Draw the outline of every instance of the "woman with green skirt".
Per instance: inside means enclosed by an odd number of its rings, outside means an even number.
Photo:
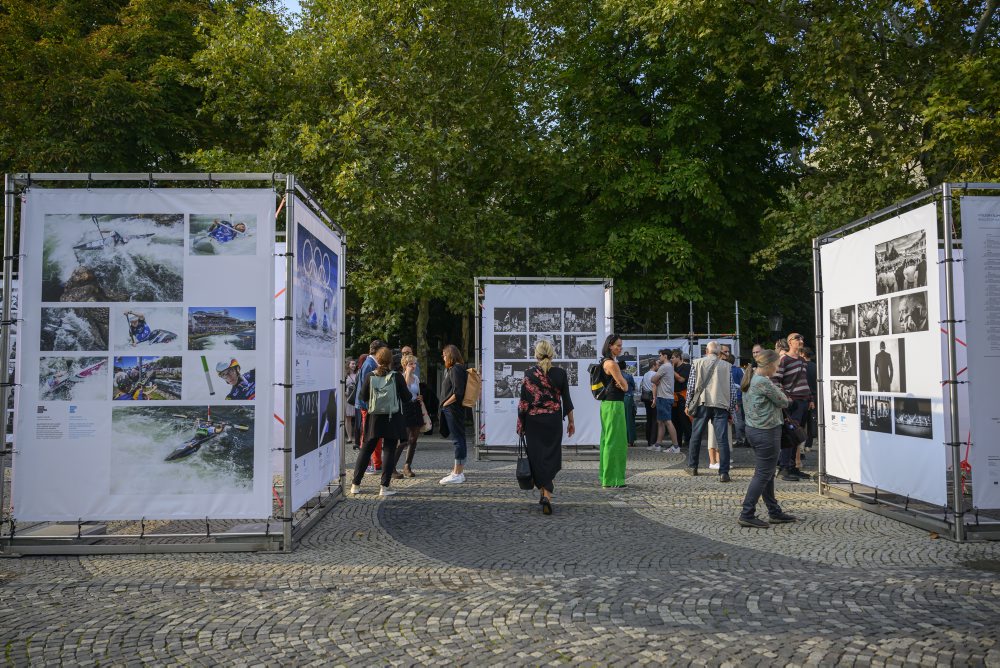
[[[624,488],[628,444],[624,400],[627,383],[622,374],[617,358],[622,352],[622,338],[616,334],[610,334],[602,347],[602,368],[604,372],[606,388],[601,398],[601,419],[600,464],[599,471],[601,486],[605,488]]]

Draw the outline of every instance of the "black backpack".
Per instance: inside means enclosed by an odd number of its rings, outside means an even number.
[[[590,379],[590,387],[593,397],[598,400],[602,400],[607,392],[611,382],[611,378],[603,369],[603,365],[604,359],[599,362],[591,365],[588,368]]]

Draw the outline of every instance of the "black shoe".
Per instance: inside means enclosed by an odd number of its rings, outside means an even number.
[[[801,482],[802,480],[800,477],[792,473],[790,469],[788,470],[783,470],[779,472],[779,476],[781,480],[785,481],[796,482]]]
[[[809,480],[813,479],[811,475],[802,471],[796,467],[790,470],[790,474],[797,476],[803,480]]]
[[[731,482],[731,479],[728,473],[724,473],[719,475],[719,482],[722,483],[727,483]]]
[[[755,528],[766,529],[770,527],[769,523],[756,517],[752,517],[748,519],[740,518],[739,517],[738,522],[740,526],[748,528]]]
[[[685,468],[684,470],[687,475],[692,476],[697,476],[698,474],[698,469],[696,468]]]
[[[775,515],[769,515],[769,521],[772,523],[788,523],[797,521],[797,518],[793,516],[783,512]]]
[[[542,511],[544,515],[552,515],[552,507],[550,502],[547,498],[543,497],[542,502],[541,500]]]

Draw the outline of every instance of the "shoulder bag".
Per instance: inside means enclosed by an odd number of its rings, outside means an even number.
[[[519,434],[518,453],[518,457],[516,467],[516,476],[519,487],[523,490],[531,490],[534,486],[530,463],[526,455],[526,443],[524,434]]]

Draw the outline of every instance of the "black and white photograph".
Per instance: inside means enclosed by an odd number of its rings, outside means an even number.
[[[623,347],[622,352],[618,357],[619,362],[623,361],[627,363],[636,363],[638,359],[638,350],[636,346],[632,346],[630,347]]]
[[[857,308],[859,337],[865,337],[887,336],[890,332],[889,323],[889,308],[887,299],[883,299],[860,303]]]
[[[569,388],[575,388],[579,383],[579,365],[575,362],[558,362],[553,365],[561,368],[565,370],[567,374]]]
[[[895,435],[901,435],[929,439],[933,438],[933,432],[931,406],[931,399],[906,397],[894,399],[895,425]]]
[[[830,309],[830,336],[831,340],[839,340],[856,338],[856,328],[855,307],[852,305],[839,308]]]
[[[226,406],[182,405],[162,406],[137,405],[116,407],[112,412],[112,424],[110,470],[110,494],[115,495],[164,495],[187,494],[221,495],[251,492],[253,479],[255,411],[254,406]]]
[[[555,359],[559,359],[563,358],[563,337],[558,334],[531,334],[529,337],[529,348],[527,357],[534,360],[534,355],[535,347],[539,340],[545,339],[551,342],[555,350]]]
[[[862,430],[886,433],[892,433],[892,397],[861,394],[860,399],[860,425]]]
[[[525,371],[535,365],[530,362],[494,362],[494,397],[500,399],[518,399]]]
[[[565,335],[566,359],[593,359],[598,357],[597,342],[596,335]]]
[[[531,332],[560,332],[562,329],[562,313],[560,308],[542,307],[544,308],[529,308],[529,326]]]
[[[564,308],[564,324],[566,332],[597,332],[597,309],[592,307],[584,307],[582,308]]]
[[[927,303],[927,291],[914,293],[891,298],[891,325],[893,334],[901,334],[924,331],[928,331],[929,321]]]
[[[44,401],[95,401],[108,399],[108,357],[55,357],[41,356],[39,360],[39,400]]]
[[[831,410],[835,413],[841,413],[856,414],[858,411],[858,385],[856,381],[847,381],[833,380],[831,383]]]
[[[42,302],[179,302],[183,300],[184,228],[184,214],[45,214],[44,229]]]
[[[832,344],[830,350],[830,376],[847,376],[854,377],[858,375],[857,354],[857,343],[847,343],[845,344]]]
[[[906,392],[906,375],[905,342],[903,338],[889,338],[877,340],[859,342],[859,374],[860,388],[862,392],[899,393]]]
[[[209,215],[191,214],[189,224],[190,254],[198,256],[229,255],[255,255],[257,250],[256,223],[256,214],[220,214]]]
[[[494,332],[502,333],[507,332],[527,332],[527,317],[525,308],[498,307],[494,309]]]
[[[498,359],[524,359],[528,357],[527,339],[527,335],[519,335],[499,334],[494,336],[494,357]]]
[[[296,394],[295,399],[295,442],[294,447],[296,459],[317,449],[319,445],[319,392],[314,391]]]
[[[921,230],[891,240],[875,246],[876,284],[876,294],[880,295],[927,286],[926,235],[925,231]]]
[[[109,307],[80,308],[43,307],[41,313],[40,351],[78,351],[107,352],[109,345]]]
[[[319,441],[321,446],[331,442],[336,438],[337,432],[338,409],[337,402],[337,394],[335,389],[320,390],[320,404],[321,408],[320,419]]]

